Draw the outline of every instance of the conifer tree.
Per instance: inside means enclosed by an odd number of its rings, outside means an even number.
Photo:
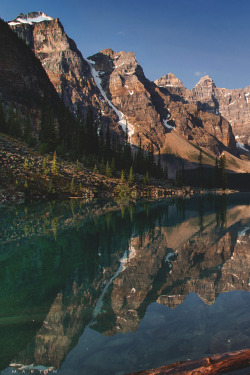
[[[29,169],[29,162],[27,158],[25,158],[23,166],[24,169],[27,170]]]
[[[184,174],[185,172],[184,167],[184,163],[182,163],[182,165],[180,169],[177,166],[176,175],[176,184],[178,187],[182,187],[184,183]]]
[[[121,172],[120,182],[123,183],[125,183],[126,179],[125,178],[125,174],[123,170]]]
[[[58,174],[58,166],[56,152],[55,150],[53,157],[53,159],[51,169],[52,174]]]
[[[109,165],[109,162],[107,161],[105,169],[105,175],[108,177],[112,177],[112,174],[111,169]]]
[[[163,171],[161,163],[161,158],[160,147],[158,151],[158,155],[157,170],[157,177],[161,179],[163,176]]]
[[[150,183],[150,179],[148,171],[146,171],[146,174],[143,179],[143,183],[146,185],[148,185]]]
[[[0,132],[2,132],[6,133],[7,130],[6,125],[6,118],[4,106],[0,98]]]
[[[111,162],[111,173],[114,178],[116,175],[115,160],[114,156],[113,155]]]
[[[153,175],[155,171],[155,167],[154,154],[154,147],[152,141],[148,146],[148,150],[147,165],[147,169],[151,175]]]
[[[168,165],[169,164],[165,163],[164,170],[164,178],[168,180],[169,176],[168,175]]]
[[[76,168],[78,172],[80,169],[79,162],[78,158],[76,162]]]
[[[97,164],[95,164],[94,167],[93,172],[97,174],[99,173],[97,166]]]
[[[74,178],[72,178],[70,185],[70,193],[74,194],[75,192],[75,187]]]
[[[40,145],[43,145],[44,151],[54,151],[56,147],[57,143],[57,137],[55,127],[54,118],[54,114],[52,109],[49,103],[49,96],[44,91],[42,107],[42,111],[40,120],[39,139]]]
[[[106,134],[105,149],[106,158],[109,159],[111,155],[111,147],[110,132],[109,123],[107,126]]]
[[[201,188],[203,185],[203,160],[202,151],[200,148],[200,152],[198,157],[199,165],[198,170],[199,180],[199,184]]]
[[[100,166],[100,172],[101,174],[105,174],[105,165],[104,158],[102,158]]]
[[[216,156],[215,164],[215,168],[214,177],[215,181],[214,182],[214,186],[218,188],[220,185],[220,179],[219,166],[219,162],[217,157]]]
[[[22,123],[21,118],[19,113],[16,114],[15,123],[15,129],[14,136],[17,138],[22,139],[23,135],[22,127],[21,123],[21,121]]]
[[[135,178],[133,170],[133,168],[131,165],[130,170],[128,178],[128,182],[131,186],[134,182]]]
[[[16,136],[16,108],[15,110],[14,106],[13,102],[12,102],[9,107],[8,114],[8,128],[7,130],[8,134],[9,134],[14,137]]]
[[[26,141],[29,146],[34,146],[35,144],[35,138],[33,137],[31,123],[30,115],[29,114],[27,110],[26,112],[26,119],[25,117],[24,131],[23,136],[25,143]]]
[[[100,157],[104,157],[105,153],[105,145],[103,131],[103,127],[102,123],[100,123],[99,128],[99,153]]]
[[[227,183],[226,166],[226,158],[224,153],[223,153],[219,161],[220,169],[221,183],[221,187],[224,189],[228,188],[227,187]]]

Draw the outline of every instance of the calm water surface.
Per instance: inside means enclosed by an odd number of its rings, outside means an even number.
[[[250,195],[233,195],[228,197],[206,197],[187,199],[168,200],[161,202],[124,206],[112,204],[70,202],[0,208],[0,375],[9,375],[13,373],[56,373],[62,375],[117,375],[160,366],[180,360],[192,359],[227,351],[250,348]]]

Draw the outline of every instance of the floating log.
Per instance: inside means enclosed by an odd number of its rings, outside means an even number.
[[[228,352],[223,354],[219,354],[201,359],[174,363],[170,365],[165,366],[155,369],[131,373],[127,375],[195,375],[216,375],[230,372],[246,368],[250,366],[250,348],[245,350],[234,352]]]

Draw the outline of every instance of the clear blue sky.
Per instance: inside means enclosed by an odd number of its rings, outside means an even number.
[[[145,74],[150,80],[154,80],[170,72],[174,73],[189,88],[193,87],[202,75],[209,74],[218,87],[235,88],[244,87],[250,84],[250,0],[114,0],[35,0],[2,0],[0,4],[0,17],[7,21],[14,19],[20,13],[40,10],[51,16],[60,18],[66,32],[77,44],[84,57],[94,54],[105,48],[111,48],[116,51],[122,50],[135,52],[138,61],[142,66]]]

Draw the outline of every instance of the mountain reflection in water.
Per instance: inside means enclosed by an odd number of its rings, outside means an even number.
[[[30,373],[32,368],[43,369],[57,369],[59,374],[106,374],[119,374],[159,366],[182,359],[196,358],[215,353],[246,348],[250,347],[250,316],[249,273],[250,259],[249,251],[250,239],[250,200],[247,195],[193,198],[189,200],[180,199],[153,203],[146,203],[117,209],[116,205],[81,204],[77,202],[49,204],[8,209],[8,217],[1,215],[0,280],[0,370],[2,375],[11,374],[14,367]]]

